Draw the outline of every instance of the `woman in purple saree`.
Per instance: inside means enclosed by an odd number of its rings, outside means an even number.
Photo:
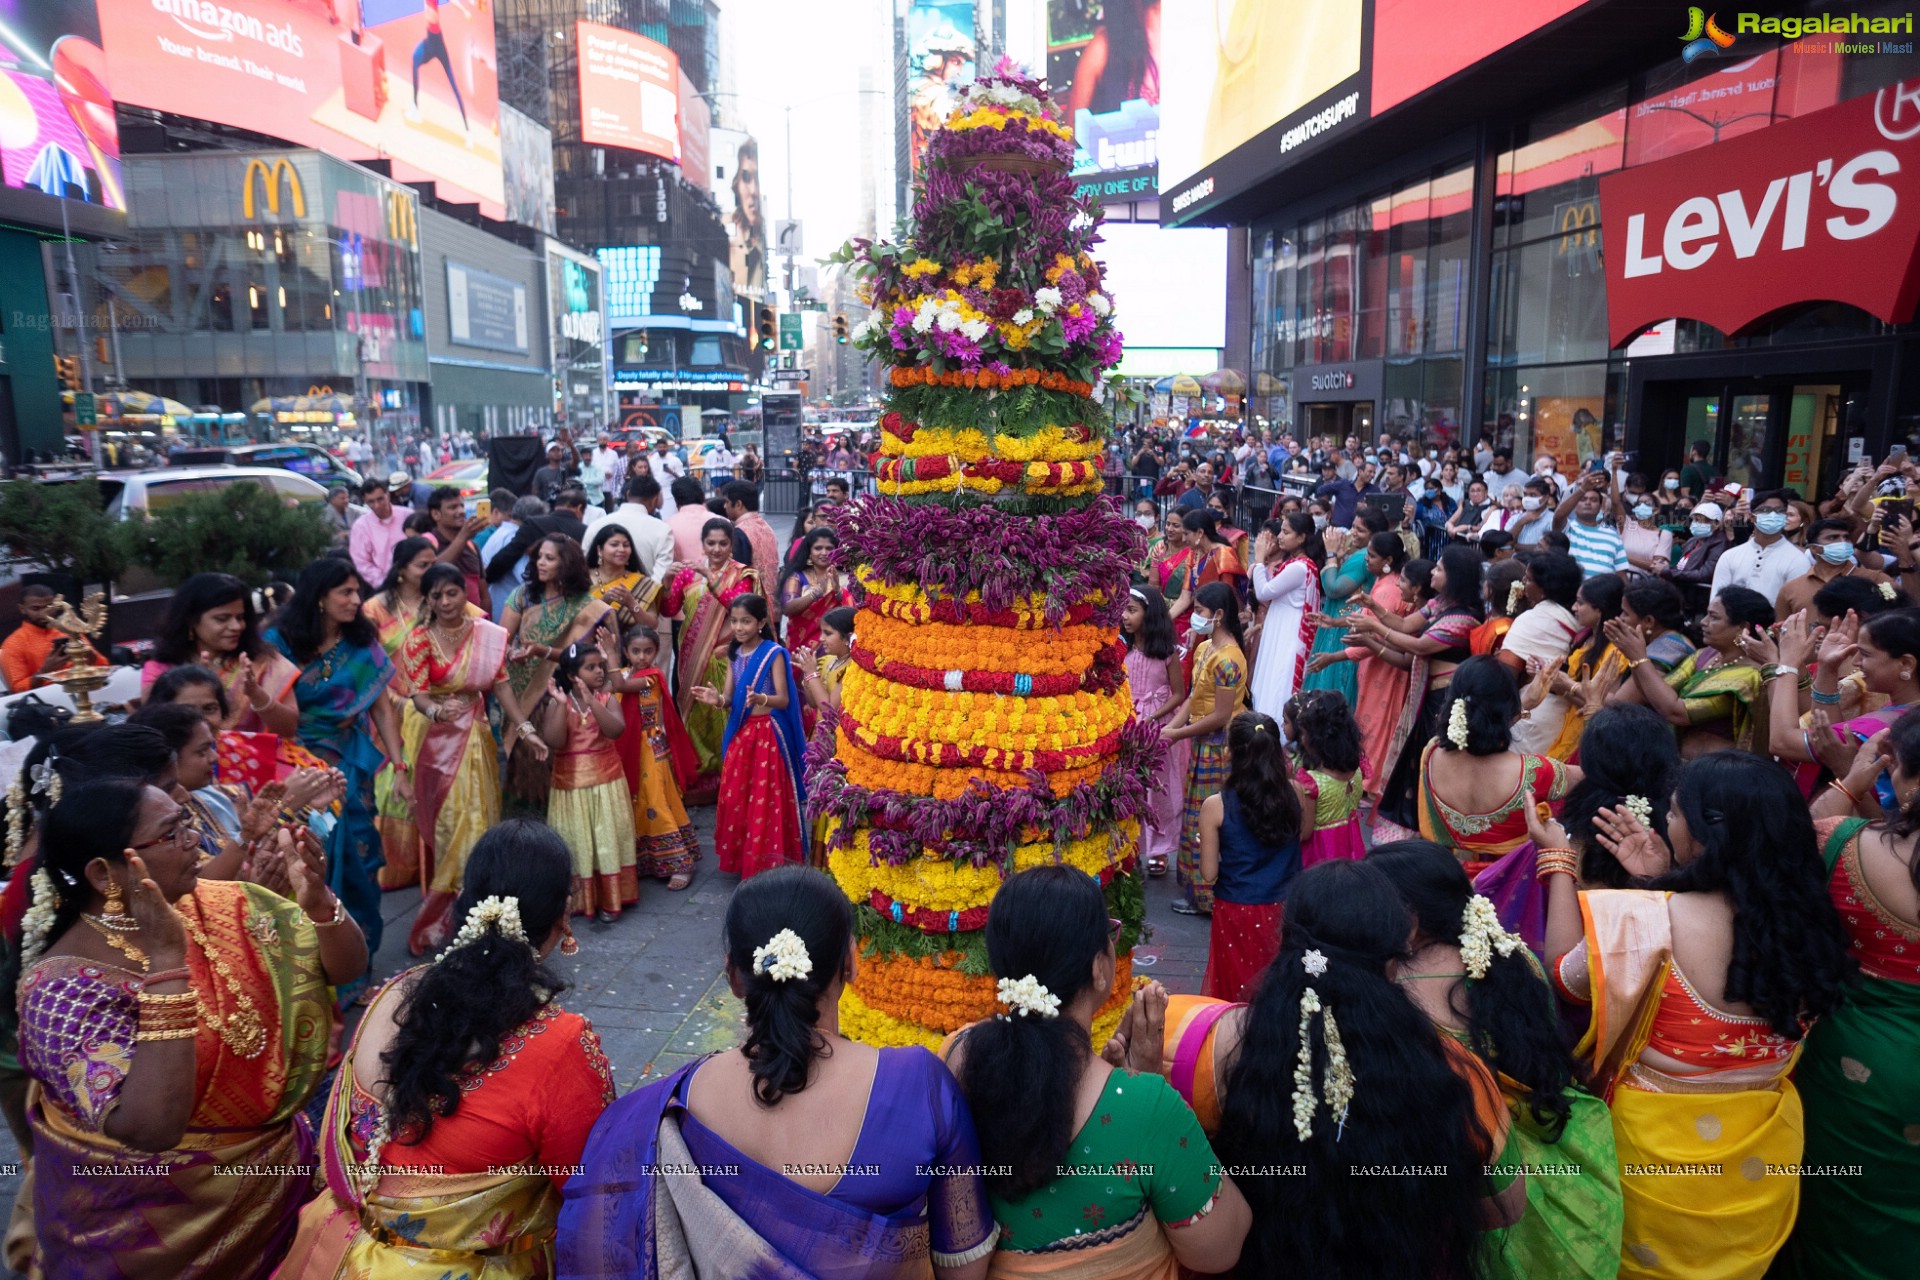
[[[819,870],[785,866],[744,881],[732,896],[725,922],[728,979],[747,1008],[748,1038],[738,1051],[713,1054],[619,1100],[597,1122],[582,1157],[583,1170],[566,1184],[558,1231],[558,1275],[570,1278],[653,1277],[692,1274],[772,1280],[982,1280],[998,1234],[978,1170],[979,1146],[969,1112],[947,1068],[922,1048],[875,1049],[838,1035],[838,999],[855,966],[851,906],[833,882]]]

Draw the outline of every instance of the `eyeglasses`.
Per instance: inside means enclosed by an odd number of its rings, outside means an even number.
[[[170,830],[151,840],[131,845],[132,851],[139,852],[171,843],[184,847],[191,847],[200,841],[200,831],[192,816],[183,811],[179,814],[176,822]]]

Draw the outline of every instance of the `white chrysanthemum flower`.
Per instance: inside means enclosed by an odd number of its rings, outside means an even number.
[[[984,338],[991,331],[992,327],[988,321],[981,319],[974,319],[963,322],[960,326],[960,330],[969,338],[977,342]]]
[[[1041,288],[1035,291],[1034,300],[1035,306],[1044,314],[1051,314],[1063,304],[1063,295],[1059,289],[1050,286]]]
[[[1000,978],[996,985],[997,999],[1024,1018],[1030,1014],[1043,1018],[1057,1018],[1061,1003],[1060,998],[1053,994],[1032,974],[1016,979]]]
[[[1105,295],[1095,292],[1088,295],[1087,303],[1097,315],[1104,317],[1110,314],[1112,310],[1112,305]]]
[[[1032,308],[1023,308],[1013,314],[1012,320],[1015,324],[1024,326],[1033,320],[1034,314]]]

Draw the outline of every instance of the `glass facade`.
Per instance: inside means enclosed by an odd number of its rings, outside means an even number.
[[[1775,315],[1737,338],[1683,318],[1651,348],[1609,347],[1598,183],[1606,173],[1677,156],[1895,84],[1915,69],[1912,57],[1835,54],[1778,48],[1736,60],[1668,61],[1523,118],[1488,123],[1492,181],[1478,190],[1467,158],[1412,172],[1383,167],[1375,194],[1331,208],[1303,208],[1253,226],[1253,368],[1270,376],[1273,395],[1255,404],[1274,424],[1319,431],[1326,417],[1303,409],[1314,397],[1288,377],[1296,367],[1381,360],[1378,427],[1440,444],[1470,426],[1521,458],[1550,451],[1568,465],[1583,464],[1624,437],[1628,359],[1863,339],[1914,326],[1889,326],[1846,305],[1811,305]],[[1476,271],[1484,271],[1487,295],[1481,404],[1463,405],[1465,360],[1477,358],[1467,315]],[[1756,475],[1758,414],[1739,429],[1732,404],[1720,423],[1720,451]],[[1476,203],[1488,217],[1490,253],[1477,260],[1470,240]],[[1885,3],[1856,6],[1866,17],[1905,11]]]
[[[428,380],[416,195],[409,189],[310,150],[257,155],[218,153],[127,157],[126,178],[137,211],[125,240],[88,245],[82,269],[90,327],[117,333],[117,373],[130,384],[189,403],[247,407],[263,397],[298,395],[317,385],[386,401],[395,427],[418,410],[417,385]]]

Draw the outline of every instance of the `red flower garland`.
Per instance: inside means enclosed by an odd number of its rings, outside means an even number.
[[[1068,487],[1091,483],[1100,476],[1097,464],[1091,461],[1054,462],[1042,464],[1047,468],[1044,478],[1033,481],[1027,474],[1028,463],[990,456],[962,466],[959,471],[963,478],[998,481],[1004,485],[1023,485],[1030,490]],[[954,474],[954,457],[929,455],[918,457],[885,457],[879,461],[876,479],[883,483],[929,482],[944,479]]]
[[[1015,682],[1021,678],[1015,673],[984,671],[964,671],[959,692],[1031,697],[1068,695],[1082,690],[1103,694],[1116,690],[1124,677],[1125,644],[1117,640],[1099,651],[1085,672],[1028,676],[1029,687],[1021,692]],[[871,649],[857,642],[857,635],[850,651],[852,660],[868,673],[905,686],[941,691],[952,691],[946,682],[947,671],[878,658]]]

